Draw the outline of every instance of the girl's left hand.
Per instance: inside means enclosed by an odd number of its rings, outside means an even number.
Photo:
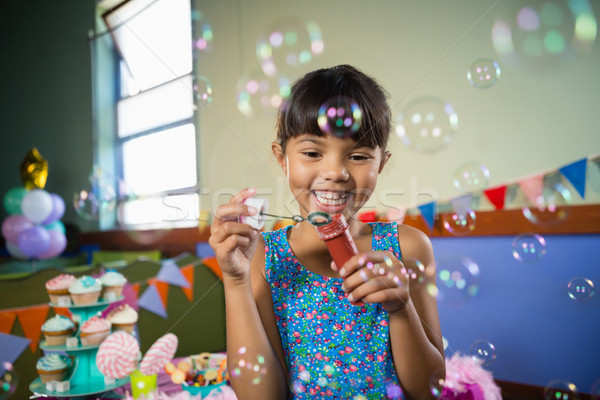
[[[391,313],[402,310],[409,299],[409,281],[403,264],[389,251],[373,251],[354,256],[343,265],[339,272],[343,280],[342,288],[346,293],[350,302],[359,305],[363,303],[381,303],[386,311]],[[331,268],[338,271],[337,266],[332,261]]]

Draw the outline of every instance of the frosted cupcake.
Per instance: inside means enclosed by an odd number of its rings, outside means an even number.
[[[123,304],[110,311],[106,318],[110,322],[113,329],[116,330],[122,330],[132,334],[135,325],[138,319],[138,313],[131,307],[127,304]]]
[[[68,318],[61,315],[56,315],[45,322],[42,326],[42,331],[45,336],[47,345],[56,346],[65,345],[67,338],[73,335],[75,328],[75,324]]]
[[[41,381],[45,384],[52,381],[64,381],[69,369],[72,365],[72,361],[69,357],[55,353],[44,355],[36,362],[36,368],[40,377]]]
[[[73,282],[69,288],[69,292],[75,305],[90,305],[98,302],[102,287],[100,281],[89,276],[84,275]]]
[[[51,303],[56,304],[65,305],[63,304],[69,305],[71,302],[69,291],[71,284],[76,280],[75,276],[67,274],[61,274],[46,282],[45,286],[48,294],[50,298]]]
[[[102,298],[108,301],[116,300],[117,298],[121,297],[123,290],[124,285],[127,283],[127,279],[121,273],[114,271],[108,271],[99,278],[102,285]]]
[[[79,334],[82,346],[88,346],[99,345],[110,333],[111,327],[111,323],[105,319],[97,316],[93,316],[81,325]]]

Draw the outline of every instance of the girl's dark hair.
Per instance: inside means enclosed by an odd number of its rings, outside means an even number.
[[[388,96],[386,91],[372,78],[350,65],[339,65],[331,68],[319,69],[309,73],[295,82],[292,86],[290,94],[281,107],[277,119],[277,139],[285,153],[285,145],[289,139],[302,134],[324,135],[317,121],[319,109],[326,101],[334,98],[345,97],[350,99],[360,107],[362,114],[362,124],[356,133],[352,137],[359,146],[378,147],[385,151],[391,128],[391,111],[387,100]]]

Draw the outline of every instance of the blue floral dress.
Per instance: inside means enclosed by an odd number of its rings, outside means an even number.
[[[271,288],[275,314],[291,381],[290,399],[310,399],[319,398],[360,400],[365,399],[403,399],[391,357],[388,314],[380,304],[352,305],[341,288],[343,280],[339,278],[330,278],[313,273],[302,266],[293,253],[286,237],[291,225],[276,231],[262,233],[265,241],[266,276]],[[397,223],[369,223],[372,227],[372,250],[390,250],[400,259]]]

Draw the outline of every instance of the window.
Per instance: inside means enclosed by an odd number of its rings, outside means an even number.
[[[104,0],[98,4],[99,21],[105,29],[104,42],[95,44],[97,57],[110,58],[112,65],[96,60],[95,65],[106,72],[96,71],[95,77],[96,103],[97,125],[97,157],[104,170],[113,171],[118,194],[117,211],[111,218],[100,218],[100,229],[123,227],[139,229],[195,225],[198,217],[196,128],[194,122],[192,24],[190,0],[127,0],[115,5],[115,0]],[[100,116],[109,96],[107,87],[112,88],[112,109]]]

